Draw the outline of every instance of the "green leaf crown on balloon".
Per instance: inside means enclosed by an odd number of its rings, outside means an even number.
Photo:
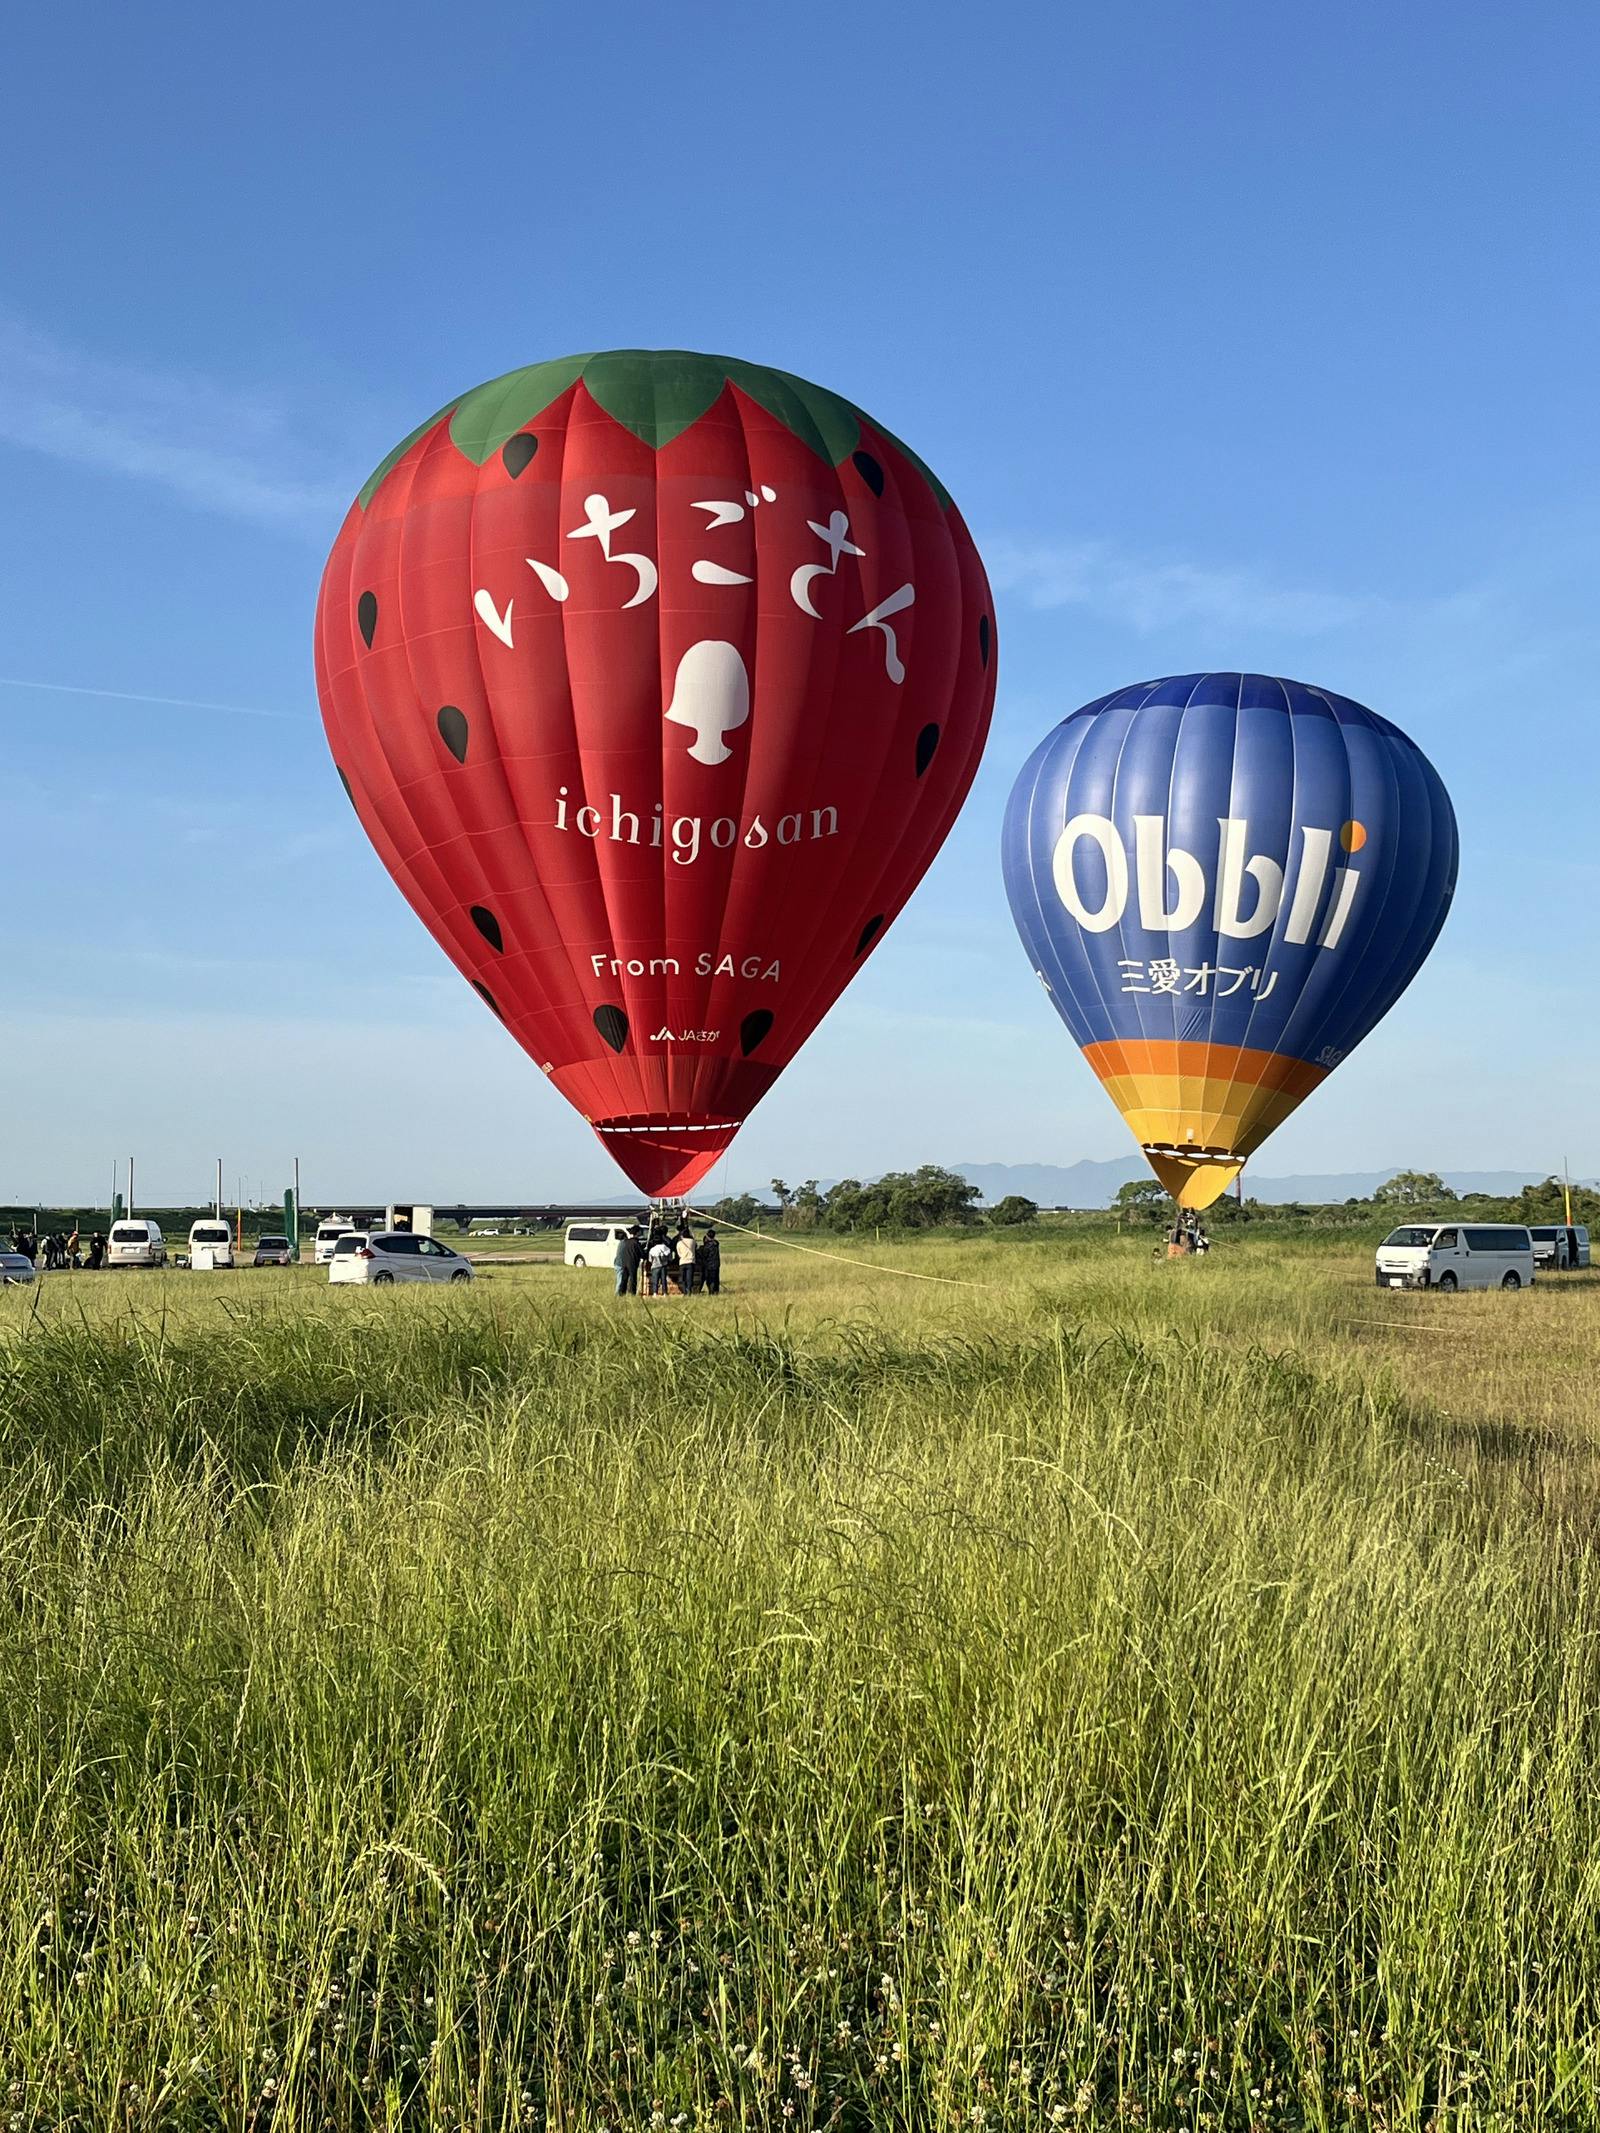
[[[515,369],[448,403],[415,429],[385,457],[361,489],[358,502],[365,510],[390,471],[419,440],[449,415],[451,442],[480,467],[581,378],[590,396],[616,421],[655,450],[669,443],[706,413],[730,382],[777,419],[830,466],[838,466],[856,450],[866,416],[837,394],[783,371],[730,358],[680,351],[622,350],[569,356]],[[875,421],[871,426],[921,472],[943,509],[951,498],[924,461]]]

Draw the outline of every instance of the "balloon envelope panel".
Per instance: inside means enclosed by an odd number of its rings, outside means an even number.
[[[1350,699],[1290,681],[1249,674],[1203,674],[1142,683],[1084,706],[1046,737],[1020,773],[1007,810],[1002,857],[1009,900],[1026,949],[1059,1012],[1162,1178],[1187,1206],[1209,1205],[1268,1134],[1373,1028],[1417,972],[1444,920],[1457,878],[1457,832],[1449,799],[1434,768],[1401,730]]]
[[[971,783],[992,711],[996,651],[989,587],[962,518],[922,461],[843,399],[784,372],[687,352],[620,351],[530,366],[462,396],[402,443],[362,489],[329,559],[316,617],[318,685],[330,747],[363,828],[434,938],[643,1190],[683,1193],[704,1174],[892,922],[946,835]]]

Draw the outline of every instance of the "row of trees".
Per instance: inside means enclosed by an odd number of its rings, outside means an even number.
[[[1019,1195],[1010,1195],[984,1214],[975,1207],[981,1191],[958,1174],[936,1165],[924,1165],[914,1171],[888,1173],[869,1184],[846,1178],[824,1191],[814,1179],[793,1187],[781,1178],[771,1181],[782,1227],[789,1230],[859,1231],[879,1228],[914,1231],[987,1222],[991,1226],[1012,1227],[1033,1221],[1039,1212],[1035,1203]],[[762,1212],[762,1204],[749,1194],[723,1200],[708,1210],[716,1219],[752,1227]]]
[[[1359,1221],[1377,1213],[1388,1216],[1443,1214],[1455,1211],[1480,1218],[1533,1223],[1565,1222],[1566,1192],[1562,1181],[1552,1176],[1506,1199],[1484,1194],[1457,1195],[1438,1174],[1407,1170],[1397,1173],[1366,1199],[1353,1197],[1334,1208],[1246,1200],[1242,1207],[1231,1194],[1219,1199],[1204,1215],[1208,1225],[1255,1218],[1292,1219],[1298,1217]],[[1170,1221],[1173,1202],[1154,1178],[1129,1182],[1118,1190],[1113,1204],[1119,1213],[1133,1220]],[[1575,1186],[1571,1191],[1572,1221],[1600,1230],[1600,1191]]]
[[[1032,1200],[1011,1194],[987,1211],[978,1209],[979,1190],[959,1174],[932,1164],[913,1171],[891,1172],[871,1183],[848,1178],[824,1190],[815,1179],[793,1186],[778,1177],[771,1182],[781,1228],[851,1233],[869,1230],[918,1231],[980,1224],[1011,1230],[1035,1222],[1039,1211]],[[1483,1195],[1457,1196],[1437,1174],[1403,1170],[1366,1199],[1352,1198],[1336,1207],[1272,1204],[1248,1199],[1241,1205],[1231,1193],[1218,1200],[1203,1218],[1210,1227],[1254,1220],[1357,1223],[1381,1216],[1457,1211],[1488,1219],[1549,1223],[1566,1219],[1562,1182],[1551,1177],[1506,1201]],[[1125,1183],[1114,1196],[1113,1209],[1124,1220],[1164,1225],[1173,1219],[1173,1200],[1153,1177]],[[721,1200],[707,1211],[717,1219],[750,1229],[772,1209],[749,1193]],[[1600,1191],[1573,1188],[1573,1219],[1600,1232]]]
[[[1384,1208],[1428,1210],[1475,1206],[1491,1198],[1482,1194],[1457,1195],[1438,1174],[1404,1170],[1388,1181],[1374,1194],[1374,1204]],[[1517,1195],[1493,1203],[1506,1209],[1508,1220],[1549,1223],[1565,1221],[1567,1189],[1562,1180],[1551,1176],[1538,1183],[1530,1183]],[[1600,1192],[1580,1186],[1571,1188],[1572,1220],[1590,1226],[1600,1222]]]

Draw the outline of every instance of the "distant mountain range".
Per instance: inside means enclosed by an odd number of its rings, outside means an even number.
[[[984,1204],[992,1205],[1008,1194],[1019,1194],[1042,1206],[1089,1209],[1107,1206],[1124,1183],[1149,1177],[1142,1158],[1133,1156],[1101,1162],[1083,1160],[1070,1165],[957,1163],[951,1167],[982,1190]],[[1415,1166],[1397,1163],[1381,1169],[1339,1174],[1306,1174],[1272,1177],[1245,1172],[1245,1195],[1268,1204],[1295,1202],[1328,1204],[1368,1197],[1399,1170]],[[1548,1167],[1531,1169],[1443,1173],[1444,1182],[1457,1194],[1480,1193],[1509,1198],[1549,1174]]]

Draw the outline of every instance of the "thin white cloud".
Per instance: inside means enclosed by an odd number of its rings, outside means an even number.
[[[1375,619],[1389,604],[1376,598],[1281,584],[1247,566],[1204,566],[1181,560],[1159,561],[1122,554],[1106,542],[1030,545],[1002,539],[985,545],[985,557],[993,583],[1039,609],[1082,607],[1118,624],[1147,634],[1171,627],[1203,625],[1225,630],[1248,629],[1312,635]]]
[[[38,691],[150,706],[162,706],[223,713],[234,716],[286,721],[303,724],[311,723],[310,715],[275,709],[241,706],[204,700],[185,699],[94,687],[56,683],[17,677],[0,677],[0,688]]]
[[[285,408],[263,394],[229,390],[198,374],[162,373],[104,360],[68,346],[13,319],[0,318],[0,441],[102,473],[155,483],[202,509],[291,531],[322,531],[349,501],[342,488],[306,469],[307,454]]]

